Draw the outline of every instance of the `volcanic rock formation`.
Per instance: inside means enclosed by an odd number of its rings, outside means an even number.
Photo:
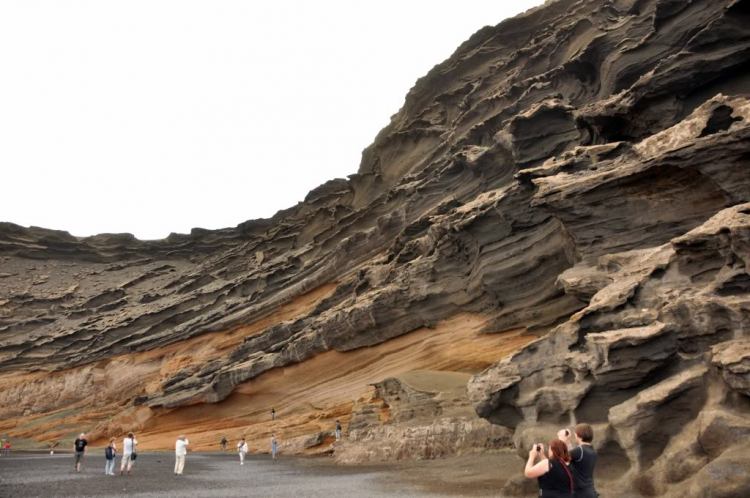
[[[555,0],[496,26],[483,28],[413,86],[401,109],[364,152],[358,173],[314,188],[303,202],[267,220],[248,221],[234,228],[171,236],[161,241],[140,241],[127,234],[76,238],[65,232],[0,224],[0,432],[53,444],[85,429],[94,440],[136,429],[144,449],[168,447],[179,432],[190,433],[198,448],[215,448],[222,436],[248,436],[254,451],[265,451],[270,433],[280,434],[282,452],[333,453],[341,462],[438,455],[503,447],[512,439],[522,454],[534,440],[548,441],[561,426],[584,420],[595,425],[602,471],[622,493],[686,496],[750,496],[750,460],[737,445],[750,433],[750,271],[750,0]],[[334,445],[331,431],[337,417],[348,426],[346,442]]]

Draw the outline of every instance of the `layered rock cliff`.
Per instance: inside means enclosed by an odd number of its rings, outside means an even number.
[[[640,494],[702,496],[729,496],[750,486],[745,469],[750,463],[734,445],[750,432],[750,384],[748,236],[750,183],[750,4],[747,0],[557,0],[493,27],[481,29],[412,88],[401,109],[364,152],[358,173],[317,187],[301,203],[267,220],[248,221],[234,228],[142,241],[125,234],[76,238],[65,232],[0,224],[0,432],[44,442],[66,441],[82,429],[96,439],[136,429],[144,449],[170,446],[176,433],[189,432],[198,448],[213,448],[222,437],[247,436],[259,452],[272,432],[281,435],[282,451],[309,453],[333,451],[341,461],[440,455],[502,447],[513,439],[521,452],[536,438],[550,439],[559,426],[585,420],[596,425],[597,443],[614,485]],[[338,418],[348,427],[346,442],[331,446],[333,422]],[[369,444],[386,438],[391,446]]]

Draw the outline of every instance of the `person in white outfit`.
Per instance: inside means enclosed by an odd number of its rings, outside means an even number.
[[[120,475],[123,475],[123,472],[126,468],[128,475],[130,475],[132,466],[134,460],[133,455],[135,452],[137,441],[134,437],[134,435],[131,431],[123,441],[123,452],[121,462]]]
[[[245,438],[241,438],[243,439],[238,443],[238,451],[240,459],[240,465],[244,465],[245,454],[247,453],[248,449],[247,444]]]
[[[182,475],[184,467],[186,454],[186,449],[188,445],[188,441],[184,435],[180,435],[176,442],[176,452],[175,475]]]

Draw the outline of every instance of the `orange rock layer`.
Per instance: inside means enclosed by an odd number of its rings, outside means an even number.
[[[104,445],[110,436],[121,437],[129,431],[135,431],[142,450],[170,450],[179,434],[188,435],[193,450],[217,450],[221,439],[226,436],[231,446],[242,437],[246,437],[252,452],[268,452],[270,435],[275,434],[282,449],[295,453],[315,453],[334,439],[325,436],[311,444],[304,444],[304,439],[333,430],[337,418],[346,427],[354,405],[371,384],[415,370],[476,373],[529,342],[533,337],[517,331],[487,335],[478,333],[486,325],[483,316],[459,315],[432,328],[424,328],[375,346],[345,352],[329,351],[297,364],[271,370],[238,386],[228,398],[218,403],[201,403],[169,409],[133,406],[132,399],[157,392],[164,381],[189,366],[204,363],[221,356],[258,331],[306,313],[335,289],[336,284],[322,286],[296,299],[268,317],[250,325],[206,334],[165,348],[122,356],[54,373],[7,374],[0,377],[0,403],[3,413],[0,432],[16,439],[34,441],[37,446],[68,445],[79,432],[86,432],[94,445]],[[276,420],[271,422],[270,411],[276,409]],[[21,399],[23,404],[9,405],[9,401]]]

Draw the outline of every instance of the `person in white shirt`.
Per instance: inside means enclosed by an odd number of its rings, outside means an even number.
[[[137,441],[134,437],[134,435],[131,431],[123,441],[123,452],[121,462],[120,475],[123,475],[123,471],[127,468],[128,475],[130,475],[132,466],[134,460],[133,455],[135,452]]]
[[[180,435],[176,442],[176,452],[175,475],[182,475],[184,467],[186,454],[186,448],[189,444],[188,441],[184,435]]]
[[[248,449],[247,444],[245,438],[241,438],[243,439],[238,443],[238,451],[240,459],[240,465],[244,465],[245,454],[247,453]]]

